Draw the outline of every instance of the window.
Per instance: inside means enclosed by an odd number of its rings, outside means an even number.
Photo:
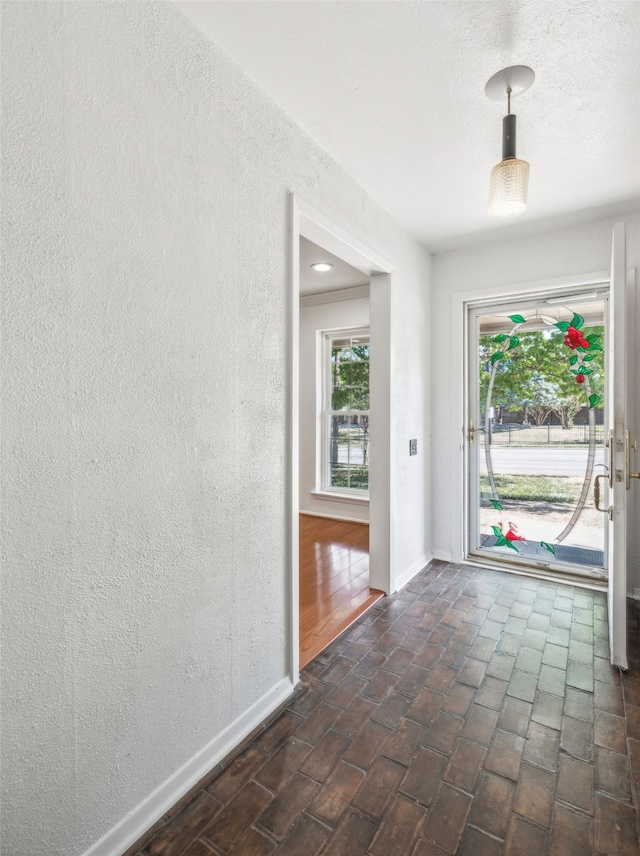
[[[332,492],[356,493],[363,498],[369,493],[369,361],[370,349],[368,328],[353,330],[328,332],[324,335],[322,441],[321,455],[323,479],[322,490]]]

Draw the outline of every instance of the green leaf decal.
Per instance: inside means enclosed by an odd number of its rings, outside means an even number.
[[[590,351],[603,351],[603,349],[598,343],[594,342],[593,342],[591,343],[590,344]]]
[[[493,366],[497,362],[504,356],[504,352],[500,351],[498,351],[491,356],[491,365]]]
[[[591,394],[588,399],[589,403],[589,408],[593,408],[597,406],[600,402],[601,398],[600,396],[596,394]]]
[[[494,534],[498,539],[503,537],[502,534],[501,530],[498,526],[494,525],[492,527]]]
[[[503,506],[502,505],[499,501],[493,499],[489,499],[493,507],[498,510],[503,510]],[[495,530],[498,527],[494,527],[494,532]]]
[[[578,357],[575,355],[569,359],[569,365],[572,366],[576,364],[578,360]]]
[[[582,370],[582,374],[586,376],[589,375],[593,374],[593,369],[583,367]]]
[[[554,325],[563,332],[567,331],[570,325],[569,322],[558,322]]]
[[[595,359],[597,355],[593,354],[585,354],[584,358],[583,356],[583,361],[585,362],[589,362]]]
[[[496,541],[495,545],[494,546],[498,547],[508,545],[509,543],[505,537],[501,535]]]
[[[519,314],[515,314],[508,317],[516,324],[521,324],[525,322],[525,318],[521,315]]]
[[[555,555],[555,547],[547,542],[541,541],[540,543],[541,547],[547,550],[553,554]]]
[[[592,333],[585,336],[585,339],[590,342],[593,342],[600,338],[600,334],[594,333]]]
[[[499,343],[503,342],[504,341],[509,338],[506,334],[500,334],[496,335],[493,339],[494,342]]]
[[[575,312],[570,325],[576,329],[581,329],[584,323],[584,318]]]
[[[515,348],[520,344],[520,340],[517,336],[513,336],[510,340],[509,345],[507,350],[511,350]]]
[[[512,549],[517,552],[519,552],[519,551],[515,543],[511,540],[507,540],[506,546],[510,547]]]

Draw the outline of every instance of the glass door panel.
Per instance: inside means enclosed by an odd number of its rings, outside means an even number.
[[[469,376],[469,515],[470,527],[469,554],[497,560],[599,578],[606,576],[606,528],[603,514],[596,510],[591,489],[596,475],[606,473],[604,452],[605,361],[607,294],[599,293],[476,307],[469,310],[470,355]]]

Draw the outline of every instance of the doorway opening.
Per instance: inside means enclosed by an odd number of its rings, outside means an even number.
[[[384,594],[371,588],[369,572],[369,500],[371,340],[370,333],[369,277],[307,238],[300,236],[299,397],[299,419],[300,527],[299,531],[300,667],[304,667]]]
[[[302,201],[293,197],[291,392],[291,647],[292,677],[295,683],[299,671],[385,593],[391,593],[391,534],[390,295],[390,265]],[[311,267],[321,261],[329,268],[319,273]]]

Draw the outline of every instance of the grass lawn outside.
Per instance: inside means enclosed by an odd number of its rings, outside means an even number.
[[[495,474],[495,480],[496,486],[500,499],[575,504],[578,500],[584,479],[579,477]],[[491,494],[489,479],[487,475],[480,475],[481,505],[489,505],[489,498]]]

